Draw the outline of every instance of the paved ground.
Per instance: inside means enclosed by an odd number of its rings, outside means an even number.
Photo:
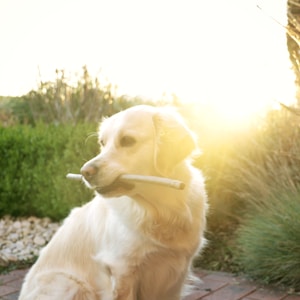
[[[198,271],[197,275],[202,279],[203,283],[190,295],[183,300],[261,300],[300,300],[300,294],[290,294],[286,291],[280,291],[266,287],[262,287],[242,277],[236,277],[227,273],[204,271]],[[0,275],[0,300],[17,300],[23,279],[27,271],[28,270],[16,270],[4,275]]]

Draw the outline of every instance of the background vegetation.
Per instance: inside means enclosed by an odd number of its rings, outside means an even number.
[[[297,108],[273,110],[244,131],[226,131],[222,128],[212,131],[206,116],[206,112],[198,108],[189,109],[174,97],[172,102],[187,119],[191,127],[198,135],[203,154],[195,160],[195,166],[201,169],[206,177],[211,209],[208,218],[208,229],[207,236],[209,244],[195,264],[204,268],[245,273],[266,283],[284,284],[297,289],[300,285],[300,187],[300,119]],[[70,209],[91,199],[91,193],[81,185],[64,179],[67,172],[78,172],[82,164],[99,152],[95,133],[99,121],[104,116],[108,116],[132,105],[151,102],[144,99],[132,99],[125,96],[116,96],[115,89],[111,84],[104,85],[89,76],[88,70],[84,67],[76,82],[71,85],[62,71],[56,71],[57,76],[55,82],[41,82],[39,88],[21,97],[12,98],[4,97],[0,98],[0,166],[1,174],[0,197],[0,217],[9,214],[15,216],[47,216],[59,221],[66,216]],[[162,101],[154,105],[166,104]]]
[[[260,124],[251,129],[248,133],[242,137],[226,138],[227,142],[216,147],[214,151],[207,149],[198,163],[203,169],[208,179],[207,183],[211,202],[212,210],[209,219],[209,228],[208,237],[210,243],[204,252],[204,263],[207,268],[245,272],[255,278],[267,283],[282,283],[298,288],[300,284],[300,241],[299,237],[300,221],[299,217],[300,195],[299,185],[300,181],[300,139],[300,117],[285,110],[281,109],[277,111],[270,111]],[[203,264],[200,258],[199,265]]]
[[[98,151],[97,143],[97,139],[93,137],[87,139],[87,134],[95,129],[91,124],[63,125],[49,125],[40,123],[33,127],[26,125],[21,126],[17,125],[8,128],[0,127],[0,166],[2,178],[0,189],[0,215],[25,216],[33,215],[41,217],[48,216],[55,220],[59,220],[66,216],[71,207],[81,204],[93,195],[81,185],[74,186],[74,182],[65,179],[65,175],[69,172],[78,173],[78,169],[83,162],[90,158]]]

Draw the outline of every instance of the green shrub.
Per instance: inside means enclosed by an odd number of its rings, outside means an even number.
[[[40,82],[38,88],[19,98],[18,101],[13,101],[12,110],[19,122],[23,124],[35,124],[38,122],[43,122],[49,124],[76,124],[80,122],[97,122],[103,116],[109,116],[134,104],[140,104],[144,101],[138,97],[134,98],[127,97],[123,95],[117,95],[117,87],[109,83],[102,84],[98,78],[94,78],[90,75],[85,65],[79,75],[70,76],[74,78],[67,78],[64,70],[56,70],[56,77],[54,81]]]
[[[287,191],[284,193],[274,193],[265,200],[262,206],[256,205],[256,212],[248,216],[247,220],[238,230],[237,244],[239,245],[236,255],[238,260],[242,265],[247,274],[266,283],[281,283],[295,287],[300,285],[300,220],[299,216],[300,206],[300,191]]]
[[[97,124],[84,124],[59,126],[40,124],[36,127],[22,126],[17,126],[6,128],[0,128],[0,168],[1,172],[0,199],[0,215],[9,214],[15,216],[24,216],[28,215],[47,216],[56,219],[61,219],[67,214],[70,208],[83,203],[91,198],[91,193],[81,184],[66,180],[65,175],[69,172],[78,173],[83,163],[95,155],[98,151],[95,139],[87,139],[88,134],[96,129]]]
[[[285,268],[288,264],[291,270],[300,266],[295,264],[299,258],[300,236],[297,230],[300,226],[300,218],[295,215],[299,214],[300,178],[300,117],[283,110],[270,112],[247,132],[242,135],[228,133],[212,135],[203,144],[203,155],[196,161],[196,165],[206,174],[210,208],[208,219],[208,234],[209,244],[196,264],[212,269],[226,271],[243,271],[263,281],[282,282],[289,284],[295,282],[299,284],[299,272],[282,273],[280,267]],[[273,269],[263,264],[265,257],[260,253],[265,250],[265,255],[271,258],[276,256],[276,268],[281,271],[274,274]],[[279,246],[279,240],[289,246],[283,250]],[[278,219],[280,214],[285,217],[284,222]],[[265,229],[257,226],[262,222],[264,222]],[[277,226],[281,228],[278,232],[273,232]],[[267,248],[264,242],[265,238],[269,244]],[[289,227],[291,232],[284,234]],[[293,253],[287,251],[290,248]],[[289,217],[293,212],[294,216]],[[199,136],[204,136],[204,132]]]
[[[231,163],[233,167],[231,176],[235,197],[240,204],[238,214],[236,211],[237,218],[241,224],[236,233],[236,242],[237,246],[234,251],[235,261],[239,263],[245,272],[255,278],[265,282],[282,283],[292,286],[300,285],[300,220],[299,216],[300,206],[300,134],[299,117],[287,114],[283,111],[269,113],[265,125],[258,129],[255,136],[244,150]]]

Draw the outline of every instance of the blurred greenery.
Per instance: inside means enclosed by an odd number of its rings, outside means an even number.
[[[87,123],[99,122],[102,116],[109,116],[119,111],[135,104],[150,102],[149,100],[137,98],[130,98],[125,95],[117,96],[117,87],[109,83],[100,83],[98,78],[91,77],[86,66],[84,66],[80,74],[75,76],[72,80],[65,75],[65,70],[55,70],[56,76],[54,82],[49,81],[47,82],[40,81],[37,90],[32,90],[27,94],[20,97],[0,97],[0,120],[3,125],[22,124],[36,125],[41,122],[48,124],[76,124],[79,122],[89,122]]]
[[[0,187],[0,215],[9,214],[13,216],[28,216],[33,215],[41,217],[46,216],[50,217],[55,220],[59,220],[66,216],[70,209],[91,199],[92,193],[82,186],[66,180],[65,175],[69,172],[78,173],[81,164],[92,157],[98,152],[97,139],[93,138],[87,139],[87,133],[91,132],[95,129],[91,124],[63,125],[56,126],[41,123],[34,127],[26,125],[16,125],[8,128],[0,127],[0,168],[2,181]]]
[[[281,283],[296,288],[300,285],[299,277],[300,241],[299,236],[300,221],[299,217],[300,193],[299,187],[300,179],[300,117],[284,108],[269,111],[264,117],[247,131],[240,134],[222,135],[207,147],[203,149],[204,153],[196,163],[204,172],[207,178],[207,184],[208,194],[210,198],[211,210],[208,220],[208,234],[209,244],[202,254],[195,264],[204,268],[235,272],[244,272],[263,282]]]
[[[300,190],[292,187],[285,191],[278,189],[271,193],[262,201],[255,206],[255,212],[247,215],[245,220],[238,230],[237,235],[236,259],[242,264],[246,273],[267,283],[285,284],[294,287],[300,287],[300,228],[299,224],[300,198]]]
[[[202,107],[196,104],[192,106],[180,102],[175,96],[169,102],[163,101],[153,102],[143,99],[118,96],[111,84],[102,85],[99,81],[90,77],[88,70],[84,67],[76,83],[71,86],[63,71],[56,71],[57,77],[55,82],[41,82],[39,88],[21,97],[0,97],[0,168],[1,172],[0,199],[0,215],[26,216],[35,215],[40,217],[47,216],[59,221],[66,216],[71,208],[90,200],[93,194],[82,185],[65,179],[66,172],[78,173],[82,164],[99,152],[95,132],[102,117],[111,115],[135,104],[148,103],[156,105],[169,104],[175,105],[199,138],[199,144],[204,153],[195,159],[194,165],[202,170],[205,176],[210,206],[207,234],[209,242],[207,247],[196,261],[194,265],[209,269],[236,272],[244,272],[264,282],[282,283],[294,287],[299,286],[300,241],[299,236],[300,221],[298,217],[300,196],[300,118],[297,113],[297,108],[289,110],[283,107],[270,111],[243,129],[225,128]]]

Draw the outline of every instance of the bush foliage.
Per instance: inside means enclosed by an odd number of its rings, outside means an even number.
[[[83,66],[81,74],[75,76],[75,83],[71,84],[71,80],[65,74],[65,70],[56,70],[56,77],[54,81],[39,82],[38,88],[21,97],[0,97],[0,120],[4,125],[21,124],[26,124],[35,125],[41,122],[48,124],[76,124],[82,122],[98,122],[102,116],[109,116],[119,111],[135,104],[139,104],[146,101],[139,98],[130,98],[125,95],[117,95],[117,87],[109,83],[101,83],[98,78],[92,78],[88,71],[87,67]]]
[[[285,111],[275,111],[269,113],[265,124],[258,130],[250,148],[236,159],[235,164],[236,174],[239,178],[239,184],[235,190],[238,198],[243,205],[243,217],[240,221],[241,225],[237,232],[237,246],[235,250],[235,256],[246,272],[254,277],[266,282],[281,283],[295,287],[300,286],[300,221],[299,217],[300,203],[300,117]]]
[[[69,172],[78,173],[81,166],[84,162],[94,156],[98,152],[96,138],[87,139],[87,134],[96,129],[96,124],[83,124],[59,126],[39,124],[35,127],[25,126],[17,126],[6,128],[0,127],[0,167],[2,174],[2,181],[0,187],[0,215],[9,214],[15,216],[27,216],[31,215],[42,216],[48,216],[56,220],[63,218],[69,212],[70,208],[80,204],[91,199],[91,194],[88,190],[79,184],[65,179],[65,175]]]
[[[291,191],[273,193],[263,201],[263,205],[257,205],[255,213],[250,214],[238,230],[237,239],[237,258],[248,274],[267,283],[282,283],[294,287],[300,287],[300,225],[299,217],[300,205],[300,191],[297,190]]]
[[[282,283],[295,287],[299,286],[300,241],[299,236],[300,220],[299,216],[300,202],[300,117],[284,109],[271,111],[244,134],[220,134],[215,137],[212,143],[207,143],[203,148],[203,154],[196,163],[204,172],[207,178],[207,186],[211,207],[209,217],[207,236],[209,243],[197,265],[207,268],[244,272],[264,282]]]
[[[210,213],[208,217],[208,234],[209,244],[197,264],[202,267],[228,271],[244,271],[264,282],[282,283],[296,287],[300,284],[299,264],[300,258],[300,220],[298,216],[300,209],[300,117],[284,109],[270,111],[262,120],[246,130],[233,132],[212,129],[213,119],[207,126],[204,121],[209,118],[198,106],[189,110],[174,97],[173,102],[188,120],[198,136],[204,154],[195,160],[195,166],[200,168],[205,174],[210,204]],[[1,181],[0,190],[0,216],[7,214],[15,216],[48,216],[55,220],[60,220],[67,215],[70,209],[92,199],[92,193],[81,184],[66,180],[65,175],[69,172],[78,173],[82,164],[98,152],[98,146],[92,134],[97,128],[97,123],[102,116],[108,116],[130,106],[147,102],[142,100],[116,96],[111,85],[102,85],[96,80],[91,79],[85,67],[76,85],[70,85],[62,71],[57,71],[56,82],[41,83],[37,91],[33,91],[22,97],[7,99],[0,98],[0,158]]]

